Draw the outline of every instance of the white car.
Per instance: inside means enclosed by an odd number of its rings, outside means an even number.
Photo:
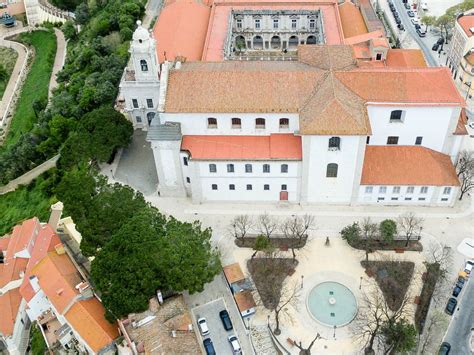
[[[207,322],[205,318],[199,318],[197,321],[201,335],[204,336],[206,336],[210,334],[209,328],[208,327]]]
[[[418,24],[419,26],[420,24],[420,19],[418,18],[411,18],[411,23],[414,25]]]
[[[231,335],[227,337],[232,348],[233,354],[241,354],[241,349],[240,345],[238,341],[238,339],[235,335]]]
[[[472,261],[467,261],[464,267],[464,272],[468,274],[469,276],[471,273],[473,268],[474,262]]]

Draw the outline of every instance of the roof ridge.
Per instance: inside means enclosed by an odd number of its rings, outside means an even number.
[[[327,78],[329,74],[329,71],[323,71],[323,74],[317,82],[315,83],[311,92],[303,103],[298,110],[298,112],[302,112],[307,106],[314,96],[318,94],[319,89],[320,88],[316,86],[319,84],[325,83],[324,82]]]

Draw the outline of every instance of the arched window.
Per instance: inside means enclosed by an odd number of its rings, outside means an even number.
[[[271,39],[270,44],[271,42],[271,48],[274,49],[279,49],[281,46],[281,40],[279,36],[273,36]]]
[[[256,129],[265,129],[265,119],[263,118],[257,118],[256,121]]]
[[[328,146],[329,150],[339,150],[340,148],[340,138],[338,137],[331,137],[329,140]]]
[[[215,118],[208,118],[208,128],[216,129],[217,127],[217,119]]]
[[[338,164],[332,163],[331,163],[327,165],[327,170],[326,177],[337,177],[338,171]]]
[[[242,50],[246,48],[246,44],[245,39],[243,36],[240,35],[236,37],[235,42],[235,46],[238,51]]]
[[[149,126],[155,117],[155,112],[150,112],[148,113],[147,114],[147,118]]]
[[[282,129],[288,129],[289,127],[289,119],[287,118],[281,118],[279,121],[279,128]]]
[[[298,45],[299,40],[297,36],[292,36],[289,38],[288,45],[289,49],[296,49],[296,48]]]
[[[310,45],[311,44],[316,44],[317,42],[316,36],[310,35],[312,36],[308,36],[306,42],[306,44]]]
[[[227,164],[227,172],[232,173],[234,172],[234,164]]]
[[[252,45],[253,49],[259,50],[263,49],[263,38],[260,36],[256,36],[253,38]]]
[[[239,118],[232,118],[232,128],[235,129],[240,129],[241,127],[241,119]]]
[[[148,67],[147,62],[146,60],[140,60],[140,63],[141,69],[143,72],[147,72],[148,71]]]

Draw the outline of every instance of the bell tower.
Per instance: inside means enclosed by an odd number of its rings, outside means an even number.
[[[158,80],[159,72],[159,65],[156,50],[156,41],[150,34],[148,30],[143,27],[141,21],[137,21],[138,28],[134,31],[130,49],[131,56],[135,73],[135,81],[154,81]]]

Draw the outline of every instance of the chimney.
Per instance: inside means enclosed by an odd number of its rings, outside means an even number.
[[[56,232],[62,213],[64,207],[62,202],[58,201],[57,203],[51,206],[51,212],[50,217],[48,223],[54,230]]]
[[[82,299],[89,299],[93,297],[93,293],[92,289],[88,283],[84,281],[75,286],[75,287],[80,293],[82,297]]]
[[[33,275],[29,277],[29,281],[35,293],[39,291],[40,290],[39,281],[37,277]]]

